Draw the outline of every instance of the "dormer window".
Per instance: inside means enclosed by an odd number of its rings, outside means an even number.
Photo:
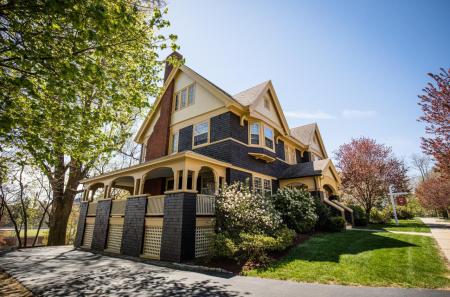
[[[195,103],[195,84],[191,84],[191,85],[186,87],[179,91],[175,94],[174,110],[177,111],[192,105]]]

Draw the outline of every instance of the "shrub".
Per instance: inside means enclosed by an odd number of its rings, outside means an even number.
[[[281,219],[279,214],[274,207],[271,199],[262,195],[250,191],[248,185],[238,182],[223,188],[216,200],[216,216],[218,229],[221,231],[227,231],[233,236],[237,236],[240,232],[255,234],[271,234],[281,226]]]
[[[319,197],[315,197],[314,199],[315,203],[315,207],[316,211],[317,219],[315,227],[316,230],[325,231],[327,231],[327,225],[329,220],[331,216],[331,212],[327,206],[323,203]]]
[[[412,219],[416,216],[415,215],[411,209],[406,206],[397,206],[396,209],[398,219]]]
[[[275,249],[277,251],[282,251],[286,249],[291,246],[292,246],[294,240],[296,236],[296,232],[293,230],[286,227],[283,227],[275,232],[274,236],[276,240],[276,244]]]
[[[391,212],[388,208],[381,210],[380,210],[373,208],[370,213],[370,222],[373,223],[378,224],[382,224],[389,223],[392,217]]]
[[[311,231],[317,221],[316,207],[315,204],[314,199],[308,191],[303,189],[297,189],[286,188],[282,189],[279,189],[276,194],[272,196],[276,210],[280,213],[283,223],[288,227],[295,230],[300,233]]]
[[[241,233],[239,237],[240,238],[239,249],[239,254],[237,258],[245,262],[250,261],[262,263],[266,263],[269,259],[266,252],[275,250],[277,243],[275,238],[267,235],[257,234]]]
[[[213,245],[213,254],[218,257],[233,258],[236,253],[239,250],[233,240],[229,237],[228,233],[218,233],[214,236]]]
[[[343,217],[341,216],[333,216],[335,217],[331,217],[328,221],[327,228],[328,231],[333,232],[340,232],[346,229],[346,223]]]
[[[349,207],[353,210],[353,214],[354,222],[355,226],[367,226],[368,222],[365,212],[363,208],[357,205],[349,205]]]

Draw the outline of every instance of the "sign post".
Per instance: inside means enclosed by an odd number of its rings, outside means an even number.
[[[397,227],[399,225],[398,220],[396,209],[396,205],[395,200],[394,198],[401,195],[405,195],[409,194],[406,192],[402,192],[394,193],[393,190],[393,185],[390,185],[389,188],[389,194],[391,202],[393,209],[394,216]]]

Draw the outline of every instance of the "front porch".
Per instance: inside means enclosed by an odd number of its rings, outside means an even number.
[[[210,249],[210,236],[214,231],[215,195],[225,180],[226,164],[191,152],[187,152],[165,157],[125,169],[88,179],[84,181],[85,188],[81,204],[79,221],[75,246],[94,250],[177,262],[207,255]]]

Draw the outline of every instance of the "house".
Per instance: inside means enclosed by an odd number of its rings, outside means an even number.
[[[320,197],[338,214],[352,222],[352,211],[333,198],[337,196],[340,180],[335,168],[328,156],[317,123],[290,129],[271,81],[267,81],[234,95],[229,94],[185,65],[174,67],[167,62],[165,72],[163,90],[136,135],[135,141],[142,145],[141,162],[133,166],[83,180],[84,189],[75,245],[98,251],[104,251],[171,261],[180,261],[202,256],[208,252],[209,234],[214,232],[214,195],[222,185],[240,181],[248,181],[252,189],[263,194],[274,193],[280,187],[305,187],[313,194]],[[182,58],[176,51],[169,57]]]

